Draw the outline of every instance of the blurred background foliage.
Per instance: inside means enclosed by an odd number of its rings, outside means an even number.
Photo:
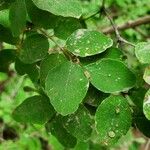
[[[20,104],[24,99],[37,93],[33,90],[35,85],[31,81],[27,75],[21,76],[17,75],[14,68],[13,63],[9,67],[9,72],[7,73],[0,72],[0,150],[59,150],[63,150],[64,148],[57,140],[54,136],[47,134],[43,126],[28,124],[22,124],[18,123],[13,120],[11,115],[14,108]],[[111,16],[114,20],[117,25],[121,25],[127,22],[133,21],[140,17],[142,17],[150,14],[150,0],[106,0],[106,7],[109,11]],[[84,13],[83,17],[88,19],[86,21],[87,27],[91,29],[95,29],[99,31],[110,27],[110,23],[108,19],[103,16],[98,14],[94,16],[89,18],[88,17],[97,12],[99,8],[102,1],[100,0],[80,0],[82,4]],[[136,150],[140,149],[143,150],[148,150],[146,145],[150,144],[148,138],[145,137],[135,129],[131,129],[126,136],[121,139],[116,145],[109,149],[112,150]],[[135,43],[141,41],[150,41],[150,24],[144,24],[146,25],[141,25],[135,28],[131,28],[120,32],[123,37],[129,41]],[[74,150],[95,150],[104,149],[98,145],[93,143],[78,143]],[[14,46],[3,43],[3,47],[6,49],[12,48]],[[114,37],[114,34],[111,34],[111,37]],[[31,91],[28,87],[33,88]],[[4,22],[5,26],[8,22]],[[125,48],[129,50],[127,46]],[[9,7],[9,3],[7,7],[5,8]]]

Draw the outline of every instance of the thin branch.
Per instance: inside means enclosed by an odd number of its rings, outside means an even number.
[[[105,0],[102,0],[102,4],[101,8],[105,8]]]
[[[83,18],[83,20],[87,20],[93,17],[98,14],[102,14],[101,13],[103,9],[105,4],[105,0],[103,0],[102,3],[101,7],[98,11],[91,15],[85,18]]]
[[[150,138],[147,142],[145,147],[144,150],[149,150],[150,146]]]
[[[57,43],[53,37],[54,36],[50,36],[46,33],[47,32],[41,29],[38,30],[42,33],[53,42],[55,43],[55,44],[62,52],[69,60],[73,60],[72,61],[77,63],[80,64],[80,62],[78,58],[76,58],[78,57],[74,55],[70,52],[66,50],[66,49],[62,47]]]
[[[53,42],[55,43],[55,45],[59,47],[59,49],[63,50],[63,49],[53,38],[53,37],[47,34],[46,31],[42,30],[44,29],[39,29],[39,31],[43,34]]]
[[[132,46],[136,46],[134,44],[128,41],[122,37],[121,36],[118,30],[118,28],[109,14],[109,13],[105,8],[104,6],[103,11],[104,13],[109,20],[116,35],[118,42],[119,43],[124,43],[128,44]]]
[[[70,58],[70,57],[60,45],[55,41],[53,37],[47,34],[46,31],[45,31],[41,29],[38,30],[42,33],[54,43],[66,56]]]
[[[100,13],[100,10],[99,10],[93,14],[92,15],[85,18],[83,18],[83,20],[87,20],[91,18]]]
[[[141,25],[145,24],[149,24],[150,22],[150,15],[146,15],[148,16],[141,17],[136,20],[132,21],[129,21],[121,25],[118,25],[117,28],[119,30],[125,30],[130,28],[134,28]],[[110,34],[116,31],[114,29],[113,27],[109,27],[109,28],[102,29],[104,30],[102,32],[106,34]]]

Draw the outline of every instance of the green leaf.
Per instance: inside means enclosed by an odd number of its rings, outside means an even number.
[[[123,57],[123,53],[119,48],[111,47],[107,49],[107,52],[106,50],[103,56],[104,58],[108,58],[120,60],[121,61]]]
[[[95,88],[93,85],[90,85],[87,93],[85,98],[84,99],[84,103],[85,103],[89,105],[94,107],[98,107],[101,102],[107,97],[111,94],[104,93]]]
[[[45,86],[45,81],[49,71],[52,70],[57,67],[63,62],[67,61],[67,60],[63,54],[61,54],[55,53],[57,54],[52,54],[47,56],[41,63],[40,68],[40,79],[42,86]]]
[[[142,63],[147,64],[145,63],[150,63],[150,43],[148,42],[142,42],[138,43],[135,47],[135,54],[138,60]]]
[[[50,143],[49,141],[49,145],[51,145],[51,148],[54,149],[55,147],[55,150],[60,150],[64,149],[64,146],[58,141],[56,137],[51,134],[49,137],[48,136]]]
[[[15,44],[20,40],[17,38],[13,37],[12,33],[9,28],[6,28],[1,25],[0,26],[0,40],[1,42],[5,42],[13,45],[17,45]]]
[[[49,47],[49,43],[48,40],[44,35],[40,34],[32,34],[34,35],[27,36],[27,37],[24,41],[23,45],[21,49],[19,57],[21,61],[25,63],[30,64],[37,62],[43,59],[47,55]]]
[[[19,75],[22,75],[27,74],[32,81],[33,82],[38,82],[39,76],[39,71],[36,65],[37,64],[25,64],[18,59],[16,59],[15,62],[15,69]]]
[[[8,78],[8,75],[6,73],[0,72],[0,83],[1,83],[5,82]],[[1,70],[0,69],[0,71],[1,71]]]
[[[7,72],[9,70],[9,66],[13,61],[14,63],[16,52],[16,51],[12,49],[3,49],[5,50],[0,50],[0,65],[1,63],[0,68],[0,72]]]
[[[60,1],[52,0],[32,0],[37,7],[43,10],[45,10],[59,16],[69,17],[73,17],[78,18],[82,15],[82,8],[80,2],[77,0],[58,0]]]
[[[24,123],[42,124],[46,123],[54,114],[55,112],[53,108],[50,103],[48,98],[44,96],[36,95],[37,96],[33,96],[26,99],[15,109],[13,113],[13,117],[16,121]]]
[[[31,1],[33,0],[26,0],[26,5],[28,14],[30,19],[34,25],[45,28],[46,29],[54,28],[55,27],[57,22],[59,21],[57,20],[61,17],[57,16],[56,16],[52,14],[49,12],[42,10],[35,6],[33,2]]]
[[[9,7],[11,4],[12,3],[16,0],[0,0],[0,11],[5,9],[9,8]]]
[[[101,143],[100,145],[98,141],[97,144],[94,140],[94,142],[90,141],[89,149],[92,150],[107,150],[107,148],[106,147],[101,145]]]
[[[103,58],[108,58],[115,59],[120,61],[124,61],[123,60],[125,57],[120,49],[113,47],[108,48],[106,51],[105,51],[102,53],[88,57],[80,57],[80,61],[83,66],[89,65],[90,63],[94,63],[99,60]]]
[[[101,91],[105,92],[106,93],[114,93],[119,92],[126,91],[133,87],[135,85],[136,79],[134,74],[121,62],[117,60],[109,59],[103,59],[101,60],[96,62],[88,65],[86,67],[87,70],[90,74],[90,78],[91,82],[95,87]]]
[[[12,34],[16,37],[20,35],[23,31],[25,29],[26,23],[26,9],[25,0],[15,0],[15,2],[11,4],[9,15],[10,23],[12,25],[10,25],[12,32]]]
[[[63,118],[63,122],[64,126],[67,130],[68,132],[74,136],[80,141],[85,141],[89,139],[91,135],[92,131],[92,126],[94,122],[93,121],[92,117],[88,111],[84,106],[80,106],[78,110],[73,114],[70,115]]]
[[[137,112],[137,109],[135,113],[136,113],[136,116],[133,117],[134,121],[136,125],[136,126],[140,131],[141,132],[146,136],[150,138],[150,130],[149,129],[150,125],[150,121],[146,118],[144,114],[140,112]]]
[[[145,69],[144,73],[143,78],[146,83],[150,85],[150,66],[147,66]]]
[[[147,119],[150,120],[150,91],[149,89],[145,96],[143,104],[143,112]]]
[[[99,106],[96,113],[96,127],[99,134],[100,143],[107,146],[115,144],[121,136],[125,135],[129,129],[131,125],[131,119],[132,121],[130,108],[127,101],[124,97],[120,96],[111,96],[107,98],[99,105]]]
[[[5,10],[0,11],[0,24],[5,27],[8,28],[10,27],[9,14],[9,9],[5,9]]]
[[[78,142],[76,146],[75,146],[73,150],[89,150],[89,143],[87,142]]]
[[[50,133],[55,136],[62,145],[68,148],[72,148],[76,145],[77,141],[75,137],[72,135],[64,128],[62,120],[62,116],[59,115],[57,116],[52,120],[46,124],[46,128],[48,132],[52,132]]]
[[[129,92],[130,97],[133,102],[137,107],[140,111],[143,111],[143,102],[145,95],[147,91],[145,88],[142,87],[134,89]]]
[[[49,97],[51,101],[51,103],[54,107],[56,111],[64,116],[74,112],[78,109],[79,104],[81,103],[85,96],[89,86],[89,83],[83,72],[82,68],[77,64],[75,64],[69,61],[65,61],[67,62],[61,64],[61,65],[55,67],[51,70],[49,72],[46,79],[45,88],[46,92]]]
[[[101,53],[107,49],[108,48],[112,46],[113,42],[110,38],[99,32],[95,31],[93,31],[85,29],[79,29],[74,32],[74,33],[69,36],[66,42],[67,49],[74,54],[78,56],[84,57],[93,55]]]
[[[60,17],[57,22],[56,27],[54,29],[55,35],[59,38],[63,39],[67,39],[68,37],[69,36],[76,30],[80,28],[82,28],[82,27],[79,20],[74,18],[68,17],[70,18],[66,18]]]

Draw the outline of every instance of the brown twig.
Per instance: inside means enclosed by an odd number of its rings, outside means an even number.
[[[67,58],[70,60],[72,60],[72,61],[77,63],[80,64],[79,59],[78,60],[77,56],[73,55],[72,53],[68,51],[64,48],[59,45],[55,40],[53,37],[54,36],[49,36],[46,32],[45,30],[41,29],[38,30],[53,42],[55,43],[55,44],[62,52],[66,57]]]
[[[133,29],[138,32],[144,39],[146,39],[150,38],[150,36],[146,35],[140,28],[137,27]]]
[[[121,25],[118,25],[117,28],[119,30],[125,30],[130,28],[134,28],[141,25],[150,23],[150,15],[148,15],[143,17],[136,19],[138,20],[130,21],[129,21]],[[113,27],[109,27],[104,29],[103,30],[102,32],[106,34],[110,34],[116,31],[114,29]]]
[[[150,140],[149,138],[145,146],[144,150],[149,150],[150,146]]]
[[[117,38],[117,42],[120,43],[125,43],[132,46],[136,46],[134,44],[128,41],[122,37],[121,36],[119,32],[118,28],[109,14],[109,12],[105,9],[107,8],[103,7],[103,12],[109,20],[115,33]]]

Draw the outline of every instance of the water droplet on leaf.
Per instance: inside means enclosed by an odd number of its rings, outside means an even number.
[[[121,113],[120,112],[120,108],[117,107],[115,111],[116,111],[117,114]]]
[[[122,78],[119,77],[116,79],[120,80]]]
[[[111,77],[111,74],[108,74],[108,77]]]
[[[116,128],[117,127],[120,125],[116,124]]]
[[[114,138],[115,136],[115,132],[113,131],[109,131],[108,134],[109,137]]]

